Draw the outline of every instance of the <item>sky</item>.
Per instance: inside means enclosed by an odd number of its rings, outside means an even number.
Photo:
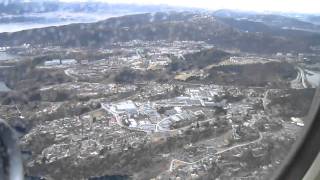
[[[241,10],[264,11],[268,11],[289,12],[312,13],[320,13],[320,0],[90,0],[93,1],[99,1],[113,3],[124,3],[147,4],[165,4],[169,5],[190,7],[210,9],[210,10],[223,9],[236,9]],[[62,1],[70,2],[79,1],[89,1],[87,0],[59,0]]]

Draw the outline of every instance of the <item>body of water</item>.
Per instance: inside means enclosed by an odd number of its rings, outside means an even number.
[[[13,21],[4,23],[0,23],[0,33],[7,32],[14,32],[31,29],[38,28],[42,28],[52,26],[59,26],[71,24],[76,23],[91,23],[107,19],[113,17],[117,17],[129,14],[130,13],[111,13],[113,14],[107,13],[75,13],[67,12],[62,11],[62,12],[41,13],[35,14],[30,14],[26,15],[18,16],[20,18],[31,19],[27,21],[21,21],[17,22]],[[1,17],[0,15],[0,19],[1,21]]]

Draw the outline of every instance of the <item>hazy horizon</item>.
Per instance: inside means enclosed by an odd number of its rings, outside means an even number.
[[[262,0],[258,1],[254,0],[226,0],[222,1],[214,0],[196,0],[191,1],[177,0],[0,0],[0,3],[6,3],[18,1],[33,1],[40,2],[49,1],[72,2],[94,2],[117,3],[131,4],[150,5],[164,5],[186,7],[199,8],[203,9],[212,10],[227,9],[244,11],[267,12],[274,12],[297,13],[320,14],[320,1],[316,0]]]
[[[265,11],[282,12],[286,12],[291,13],[289,12],[302,13],[320,13],[320,1],[316,0],[262,0],[258,1],[254,0],[226,0],[222,1],[214,0],[199,0],[195,1],[173,0],[59,0],[65,2],[85,2],[87,1],[96,2],[119,3],[138,4],[164,5],[189,7],[206,9],[211,10],[227,9],[247,11],[256,11],[261,12]]]

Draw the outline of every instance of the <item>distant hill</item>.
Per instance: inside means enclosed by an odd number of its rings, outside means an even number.
[[[261,87],[284,88],[288,88],[290,85],[290,81],[296,77],[297,73],[292,64],[281,62],[268,62],[270,63],[260,64],[234,65],[213,67],[209,71],[209,75],[206,79],[206,81],[213,82],[217,84],[226,85],[233,85],[242,86],[249,87],[247,86]]]
[[[297,36],[288,37],[271,33],[250,33],[244,32],[240,29],[225,22],[220,19],[213,16],[194,13],[152,13],[125,16],[107,19],[96,23],[84,24],[74,24],[63,26],[28,30],[12,33],[0,33],[0,46],[13,45],[20,45],[26,43],[34,45],[58,45],[68,47],[76,47],[80,46],[89,47],[100,47],[108,45],[115,42],[128,41],[137,39],[144,40],[167,40],[171,41],[178,40],[185,40],[204,41],[215,44],[220,47],[230,48],[234,48],[249,52],[265,53],[284,52],[306,52],[311,51],[310,46],[312,46],[320,44],[320,35],[316,34],[309,34],[305,37]]]
[[[320,43],[320,30],[319,33],[299,30],[289,29],[282,29],[274,26],[270,26],[265,24],[261,22],[256,22],[244,19],[242,20],[237,20],[232,18],[228,18],[220,17],[218,19],[228,25],[236,29],[240,30],[244,32],[255,33],[263,33],[264,35],[268,35],[276,37],[284,37],[284,38],[302,42],[308,42],[312,45],[315,45]]]
[[[182,71],[186,70],[195,69],[202,69],[212,64],[216,64],[226,59],[226,58],[231,56],[232,55],[228,53],[223,51],[212,48],[213,49],[208,49],[200,51],[201,52],[191,53],[184,56],[185,60],[181,61],[182,60],[174,59],[173,57],[173,62],[168,65],[168,70],[171,71],[177,71],[182,70]]]
[[[227,52],[213,48],[200,51],[201,52],[191,53],[184,56],[184,60],[177,59],[173,59],[172,63],[168,65],[167,69],[169,73],[174,72],[185,72],[196,71],[200,69],[208,76],[203,77],[197,76],[192,76],[186,77],[184,81],[193,83],[197,83],[201,82],[206,83],[212,83],[222,85],[228,85],[246,87],[257,87],[286,88],[290,87],[290,82],[297,77],[297,71],[292,64],[285,62],[276,62],[276,61],[264,63],[240,64],[218,65],[221,61],[227,60],[231,56],[236,56],[236,54],[227,53]]]
[[[312,21],[307,22],[299,19],[278,14],[257,13],[251,12],[247,12],[228,10],[219,10],[212,13],[216,16],[219,17],[230,18],[240,20],[245,20],[255,22],[259,22],[264,24],[268,26],[284,29],[300,30],[316,32],[320,32],[320,26],[316,24],[311,23]],[[313,17],[311,16],[306,19]]]

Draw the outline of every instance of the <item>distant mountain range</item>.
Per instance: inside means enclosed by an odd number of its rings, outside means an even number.
[[[212,14],[219,17],[230,18],[237,20],[244,20],[252,22],[259,22],[269,26],[283,29],[302,30],[307,31],[320,32],[320,27],[317,22],[318,21],[320,20],[320,15],[317,19],[317,16],[313,15],[302,14],[294,16],[293,18],[291,14],[274,14],[264,13],[244,12],[240,11],[224,10],[218,10]]]
[[[4,29],[8,32],[14,33],[0,33],[0,41],[0,46],[13,45],[20,45],[26,43],[34,45],[55,45],[69,47],[76,47],[80,46],[89,47],[97,47],[106,46],[112,43],[122,41],[128,41],[137,39],[146,40],[186,40],[205,41],[216,45],[223,48],[236,49],[243,51],[263,53],[286,52],[311,52],[313,47],[319,47],[320,43],[320,24],[320,16],[303,14],[275,14],[250,12],[227,10],[220,10],[212,12],[198,9],[172,7],[164,5],[111,4],[98,2],[68,3],[56,1],[49,1],[41,2],[34,1],[30,2],[18,2],[6,4],[0,4],[0,32]],[[23,30],[38,27],[39,29]],[[18,33],[14,31],[25,30]]]
[[[26,43],[33,45],[56,45],[70,47],[76,47],[80,46],[87,47],[99,47],[108,45],[115,42],[128,41],[137,39],[144,40],[186,40],[205,41],[224,48],[231,48],[249,52],[269,53],[280,52],[311,52],[311,46],[320,46],[320,34],[304,31],[282,29],[275,26],[270,26],[263,23],[246,20],[238,20],[227,18],[214,16],[209,14],[182,12],[173,12],[169,13],[153,13],[130,15],[112,18],[94,23],[90,23],[74,24],[62,26],[28,30],[12,33],[0,33],[0,46],[13,45],[20,45]]]

